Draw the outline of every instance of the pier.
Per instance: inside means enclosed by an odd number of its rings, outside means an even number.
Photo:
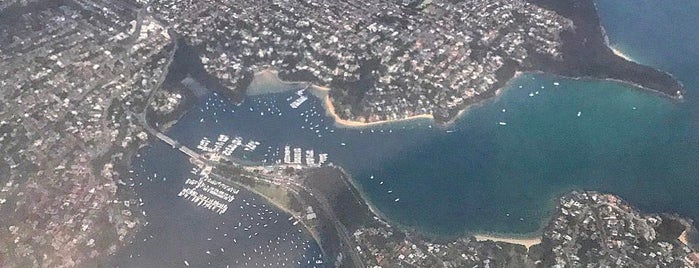
[[[149,134],[164,142],[180,152],[183,153],[193,159],[206,163],[211,162],[207,158],[175,140],[149,125],[145,117],[145,112],[143,112],[135,115],[140,123]],[[233,163],[234,166],[238,164]]]
[[[228,203],[235,201],[235,195],[239,193],[239,190],[220,181],[211,179],[210,177],[213,167],[204,165],[197,168],[193,168],[190,173],[200,176],[197,180],[189,178],[185,182],[185,187],[177,195],[194,203],[198,206],[202,206],[216,213],[221,214],[225,213],[228,208]]]
[[[305,150],[305,159],[304,156],[304,150],[301,148],[293,148],[287,145],[284,148],[283,164],[300,165],[304,165],[311,167],[319,167],[325,164],[328,160],[328,155],[325,153],[316,153],[313,149],[309,149]],[[316,155],[318,159],[316,162]]]

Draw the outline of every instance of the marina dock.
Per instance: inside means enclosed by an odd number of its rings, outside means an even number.
[[[194,203],[198,206],[202,206],[216,213],[221,214],[225,213],[228,209],[228,203],[235,201],[235,195],[239,193],[239,190],[222,182],[214,180],[209,177],[211,170],[211,166],[205,166],[201,169],[193,168],[190,173],[200,176],[198,179],[186,179],[185,186],[177,195]]]

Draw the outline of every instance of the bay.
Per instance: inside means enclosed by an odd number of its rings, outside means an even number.
[[[674,73],[688,88],[683,101],[673,100],[614,82],[567,79],[543,74],[526,74],[510,82],[500,96],[471,107],[453,125],[442,127],[423,119],[358,129],[338,128],[330,117],[326,116],[320,101],[307,92],[290,92],[247,97],[240,105],[212,93],[192,108],[168,133],[192,149],[204,138],[214,139],[220,134],[261,142],[253,152],[238,150],[234,156],[268,165],[283,160],[284,146],[328,154],[330,162],[346,168],[368,202],[391,222],[437,236],[448,237],[468,233],[530,234],[538,232],[548,219],[558,196],[573,189],[594,190],[615,193],[646,212],[674,212],[699,220],[699,113],[697,97],[699,65],[697,18],[699,7],[695,1],[683,0],[670,6],[648,0],[638,1],[627,0],[611,1],[601,0],[597,2],[602,21],[613,45],[635,60]],[[147,193],[165,196],[152,201],[159,206],[175,202],[176,192],[164,191]],[[289,106],[300,94],[311,97],[295,110]],[[170,158],[165,151],[149,156]],[[173,187],[181,189],[180,180]]]

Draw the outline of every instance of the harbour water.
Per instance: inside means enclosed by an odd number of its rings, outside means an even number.
[[[314,239],[288,214],[276,208],[265,200],[247,191],[224,185],[207,179],[206,184],[199,186],[214,187],[229,200],[220,199],[227,207],[223,213],[219,210],[209,209],[194,200],[179,195],[185,189],[193,189],[191,181],[200,179],[198,170],[195,165],[191,164],[185,155],[175,151],[165,143],[159,142],[141,150],[133,162],[130,176],[133,180],[125,179],[124,183],[133,184],[137,191],[141,204],[129,204],[133,206],[139,205],[144,212],[147,223],[131,243],[109,258],[107,266],[114,267],[323,267],[321,251]],[[199,192],[205,199],[208,195],[199,188]]]
[[[239,157],[268,164],[283,161],[284,147],[299,147],[328,153],[329,161],[348,170],[365,196],[384,215],[400,224],[438,235],[450,236],[464,232],[530,233],[537,230],[553,208],[553,200],[562,193],[575,188],[615,192],[650,211],[676,211],[695,218],[699,211],[689,204],[697,201],[697,185],[693,174],[699,174],[692,164],[699,160],[698,143],[682,135],[693,134],[681,110],[684,104],[614,83],[573,80],[529,74],[515,81],[496,99],[473,108],[454,124],[445,128],[435,125],[428,119],[403,122],[361,129],[336,128],[331,118],[325,116],[320,100],[311,97],[297,108],[290,107],[299,96],[296,92],[249,97],[240,105],[233,104],[214,94],[186,115],[172,130],[184,144],[194,147],[204,137],[212,137],[224,133],[258,140],[261,149],[254,152],[239,151]]]
[[[540,74],[526,74],[511,82],[500,96],[471,108],[451,126],[437,127],[427,118],[359,129],[337,128],[325,114],[320,101],[307,92],[290,92],[252,96],[237,105],[214,93],[203,99],[169,130],[169,134],[191,148],[196,148],[204,137],[213,140],[221,134],[260,142],[255,151],[234,150],[232,156],[267,164],[284,161],[285,146],[326,153],[329,161],[346,169],[369,202],[392,222],[439,236],[450,236],[471,232],[522,234],[536,232],[546,222],[558,195],[573,189],[598,190],[617,194],[646,212],[675,212],[699,221],[699,110],[699,49],[696,45],[699,4],[691,0],[682,0],[671,5],[649,0],[598,1],[598,8],[612,45],[636,60],[671,72],[686,85],[688,91],[681,102],[613,82],[574,80]],[[162,144],[157,144],[142,153],[142,165],[167,176],[168,184],[151,182],[141,174],[140,194],[149,199],[145,206],[151,221],[137,241],[133,253],[161,256],[170,248],[195,248],[196,253],[177,253],[201,264],[217,259],[220,263],[252,259],[251,250],[294,231],[296,243],[304,243],[304,250],[285,253],[300,263],[313,263],[319,254],[317,247],[290,222],[263,233],[268,236],[248,246],[235,247],[229,240],[220,244],[199,241],[215,234],[221,240],[218,228],[227,228],[260,210],[241,205],[240,199],[252,200],[252,196],[243,193],[222,217],[205,209],[192,209],[192,203],[176,196],[184,186],[189,167],[185,159]],[[151,249],[149,244],[140,244],[151,233],[163,233],[152,244],[165,249]],[[288,218],[267,205],[279,222]],[[225,253],[212,257],[204,251],[215,252],[225,244]],[[290,105],[300,98],[300,94],[308,97],[295,108]],[[139,264],[148,265],[147,259],[141,258]],[[175,234],[183,234],[187,237],[174,239]],[[181,169],[172,163],[183,163]]]

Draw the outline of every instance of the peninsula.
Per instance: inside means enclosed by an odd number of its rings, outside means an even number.
[[[235,97],[240,96],[250,83],[254,74],[262,70],[275,69],[283,81],[310,82],[319,87],[332,89],[327,92],[330,112],[347,125],[397,120],[422,116],[429,116],[442,123],[451,121],[469,105],[491,97],[519,72],[545,72],[569,77],[614,80],[681,99],[683,86],[669,74],[622,58],[609,47],[593,1],[504,0],[474,1],[405,1],[401,2],[374,0],[361,4],[333,0],[278,2],[241,1],[232,6],[217,2],[198,3],[195,7],[186,1],[164,0],[153,3],[153,14],[191,45],[207,72]]]
[[[571,192],[561,197],[553,216],[546,225],[541,236],[524,239],[510,238],[499,236],[465,235],[454,238],[438,239],[398,226],[393,226],[383,219],[379,212],[364,201],[347,174],[339,167],[304,168],[287,166],[265,167],[248,166],[241,169],[228,167],[219,163],[215,169],[223,175],[220,179],[250,189],[263,196],[295,217],[312,233],[324,249],[326,262],[338,267],[472,267],[478,266],[511,267],[614,266],[650,267],[657,266],[692,267],[699,256],[686,241],[686,233],[693,230],[691,221],[671,214],[644,214],[614,195],[595,192]]]
[[[519,71],[541,71],[567,76],[618,80],[678,98],[684,89],[671,75],[618,57],[609,49],[592,0],[537,0],[391,1],[383,0],[349,1],[328,0],[258,1],[113,0],[109,1],[63,0],[7,0],[0,2],[0,60],[0,183],[0,267],[61,267],[86,266],[129,242],[144,223],[132,183],[128,183],[130,161],[138,148],[155,139],[142,120],[157,111],[167,115],[152,121],[160,122],[174,121],[195,102],[188,94],[204,95],[206,90],[215,90],[241,99],[257,71],[274,68],[283,80],[307,82],[332,89],[328,98],[339,118],[353,122],[372,122],[402,119],[417,115],[432,116],[439,122],[448,122],[470,104],[490,97]],[[664,256],[683,256],[673,231],[663,236],[651,235],[665,221],[642,215],[605,194],[575,193],[563,198],[553,225],[542,240],[542,248],[558,248],[564,251],[544,251],[542,259],[575,261],[571,239],[624,249],[643,241],[642,250],[663,250]],[[400,252],[419,249],[424,253],[444,247],[378,222],[362,200],[357,198],[362,219],[369,218],[368,224],[351,224],[338,217],[362,250],[354,255],[365,264],[413,258]],[[634,231],[637,239],[611,240],[570,231],[564,223],[585,221],[581,214],[598,220],[615,213],[632,216],[633,223],[645,222],[641,233]],[[178,78],[168,86],[187,84],[169,91],[158,91],[168,74]],[[443,252],[442,259],[469,255],[461,251]],[[490,259],[467,259],[466,264],[484,263]],[[465,240],[464,248],[486,244]],[[526,248],[508,245],[509,249],[521,254]],[[328,199],[336,206],[347,205],[343,200]],[[327,225],[329,230],[341,230],[340,225]],[[589,249],[588,261],[598,257]],[[369,259],[379,251],[383,259]],[[614,222],[628,222],[628,218],[618,217]],[[323,178],[337,177],[337,174],[321,174]],[[350,218],[360,214],[346,210]],[[664,265],[670,259],[658,257]],[[496,249],[500,242],[487,246]]]

